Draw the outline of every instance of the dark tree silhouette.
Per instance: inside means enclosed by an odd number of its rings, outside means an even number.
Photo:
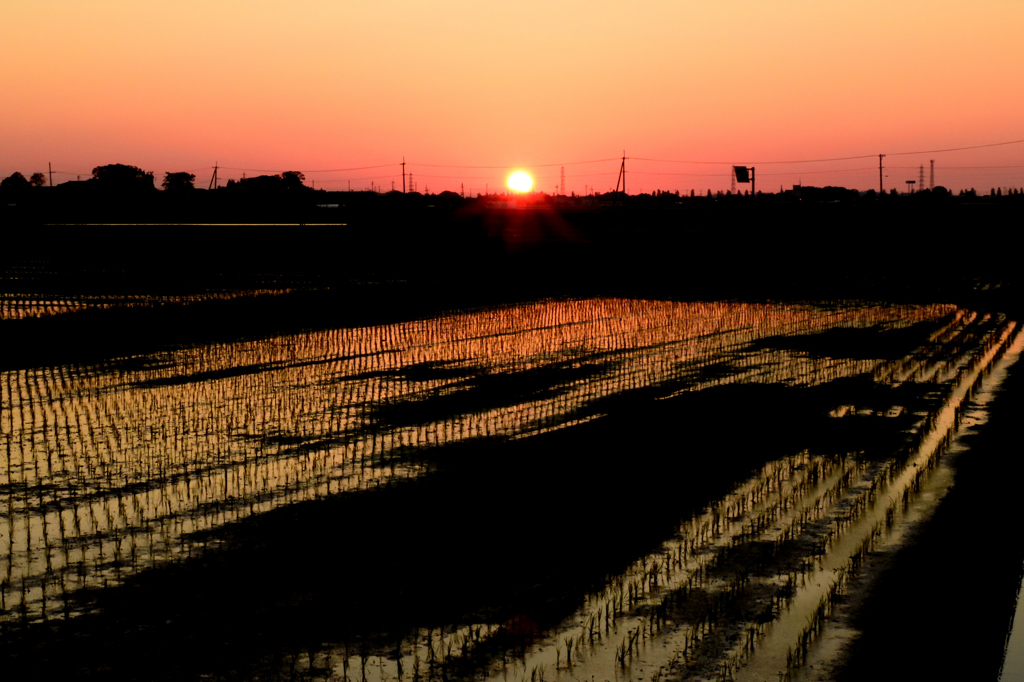
[[[277,175],[259,175],[244,178],[235,182],[229,181],[227,186],[236,188],[248,193],[274,193],[279,192],[283,184],[282,178]]]
[[[304,187],[305,175],[298,171],[284,171],[280,176],[285,187],[289,189],[299,189]]]
[[[28,188],[30,185],[29,181],[21,173],[16,171],[6,178],[0,181],[0,189],[8,191],[16,191]]]
[[[250,195],[259,194],[265,197],[283,192],[289,192],[312,191],[303,184],[305,179],[304,174],[298,171],[285,171],[278,175],[262,175],[246,178],[238,182],[235,186]]]
[[[29,182],[33,187],[44,187],[47,183],[46,176],[40,172],[36,172],[31,175]]]
[[[155,189],[153,173],[145,171],[137,167],[123,164],[111,164],[95,167],[92,172],[93,179],[98,182],[101,186],[120,189]]]
[[[196,177],[194,174],[186,172],[166,172],[162,185],[163,189],[169,191],[185,191],[194,189],[194,182]]]

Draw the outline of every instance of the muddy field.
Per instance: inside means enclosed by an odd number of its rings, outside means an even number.
[[[133,679],[725,679],[774,680],[826,675],[858,632],[839,612],[872,584],[864,578],[873,557],[897,551],[943,499],[964,433],[985,420],[985,396],[996,390],[1024,340],[1012,319],[948,305],[908,305],[686,302],[578,297],[478,308],[407,321],[184,345],[104,360],[10,369],[0,374],[0,649],[6,666],[25,675]]]

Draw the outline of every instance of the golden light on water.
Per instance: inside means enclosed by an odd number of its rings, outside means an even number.
[[[507,182],[508,187],[513,191],[522,193],[529,192],[533,186],[533,179],[526,171],[515,171],[508,177]]]

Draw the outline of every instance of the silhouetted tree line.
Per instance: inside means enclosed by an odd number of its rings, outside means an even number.
[[[1016,205],[1024,201],[1024,190],[994,188],[984,196],[972,189],[955,196],[944,187],[920,190],[910,195],[895,190],[862,192],[841,187],[795,187],[775,193],[757,193],[702,190],[643,192],[626,196],[615,192],[563,196],[538,193],[523,201],[501,192],[472,197],[449,191],[437,193],[313,190],[300,170],[229,180],[215,191],[196,191],[194,172],[165,172],[158,192],[152,171],[120,163],[96,166],[88,180],[62,183],[50,189],[44,173],[33,173],[28,179],[19,171],[0,181],[1,210],[49,220],[76,220],[86,215],[98,220],[116,217],[119,221],[150,220],[286,222],[359,221],[369,222],[408,221],[410,211],[433,220],[446,216],[464,220],[528,206],[568,216],[627,209],[668,216],[688,206],[728,210],[734,213],[779,207],[835,204],[844,207],[876,207],[881,209],[982,203]]]
[[[92,169],[91,177],[83,183],[75,180],[74,184],[94,187],[105,191],[124,192],[145,192],[155,190],[154,173],[132,165],[118,163],[99,166]],[[305,183],[305,175],[298,171],[285,171],[278,175],[263,175],[237,180],[229,180],[223,189],[239,190],[261,194],[267,193],[312,191]],[[28,179],[19,171],[0,181],[0,192],[13,193],[47,185],[46,176],[40,172],[35,173]],[[171,193],[188,192],[195,189],[196,174],[188,172],[165,172],[161,186],[163,190]]]
[[[40,172],[33,173],[27,180],[21,172],[15,172],[0,182],[0,190],[5,191],[19,191],[34,187],[41,187],[46,185],[46,178],[44,174]]]
[[[123,164],[111,164],[95,167],[92,172],[92,181],[102,187],[117,190],[155,190],[153,173],[145,171],[137,167]]]
[[[184,172],[167,172],[163,181],[162,186],[164,190],[174,192],[183,191],[187,191],[195,189],[194,184],[196,176],[192,173]]]
[[[294,193],[313,190],[306,186],[304,174],[298,171],[285,171],[278,175],[261,175],[239,180],[228,180],[224,189],[236,192],[241,191],[248,193],[257,193],[262,194],[266,193],[275,194],[282,192]]]

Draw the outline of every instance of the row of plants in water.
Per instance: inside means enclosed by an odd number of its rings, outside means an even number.
[[[247,289],[245,290],[205,291],[200,293],[165,295],[141,294],[132,295],[120,294],[66,295],[0,293],[0,322],[57,316],[89,310],[149,307],[174,304],[181,305],[209,301],[219,301],[250,297],[287,294],[289,289]]]
[[[696,679],[738,679],[758,675],[788,679],[799,670],[830,612],[877,543],[898,524],[948,445],[967,399],[1014,337],[1014,326],[996,317],[962,314],[934,332],[918,354],[877,365],[874,376],[895,384],[919,378],[942,396],[934,409],[914,413],[903,447],[882,457],[801,454],[768,463],[762,471],[698,516],[683,522],[674,537],[618,575],[610,576],[605,589],[586,597],[580,610],[537,640],[516,635],[518,623],[452,626],[444,656],[424,650],[433,640],[419,633],[387,653],[343,651],[328,647],[290,662],[302,669],[329,670],[346,678],[353,669],[362,673],[347,679],[377,679],[404,674],[413,678],[496,677],[526,680],[601,677]],[[463,627],[477,633],[467,641]]]
[[[767,338],[812,335],[839,328],[901,328],[920,322],[942,322],[953,336],[982,322],[950,307],[784,306],[732,303],[685,303],[589,299],[504,307],[395,324],[199,346],[88,365],[64,365],[1,373],[0,387],[0,620],[6,624],[75,616],[83,606],[72,596],[80,590],[118,583],[141,570],[194,555],[203,549],[207,531],[281,506],[376,487],[429,472],[435,448],[468,440],[521,438],[601,417],[604,401],[634,391],[696,391],[732,383],[818,384],[879,369],[877,360],[823,357],[754,344]]]

